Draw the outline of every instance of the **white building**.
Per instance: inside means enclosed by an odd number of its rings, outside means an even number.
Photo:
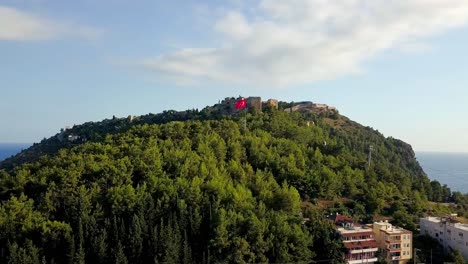
[[[68,141],[73,142],[78,140],[79,138],[80,140],[80,136],[71,134],[69,135],[68,136]]]
[[[420,218],[420,234],[428,235],[437,240],[444,248],[448,252],[455,250],[459,250],[466,260],[468,260],[468,224],[462,224],[455,220],[451,218],[430,217]]]

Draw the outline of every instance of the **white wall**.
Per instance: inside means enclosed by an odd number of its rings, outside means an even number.
[[[451,248],[451,249],[460,251],[466,260],[468,260],[468,232],[467,228],[460,224],[456,224],[447,222],[441,222],[437,223],[421,217],[420,222],[420,234],[426,234],[438,240],[441,245],[447,250]]]

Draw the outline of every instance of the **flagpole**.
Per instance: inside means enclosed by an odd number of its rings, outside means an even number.
[[[244,129],[246,132],[246,125],[247,121],[246,121],[247,107],[245,107],[244,110]]]
[[[246,99],[242,97],[240,97],[240,99],[235,102],[235,107],[237,110],[239,114],[239,116],[241,115],[240,113],[241,109],[244,109],[244,130],[246,130],[246,125],[247,121],[246,120],[247,110]]]

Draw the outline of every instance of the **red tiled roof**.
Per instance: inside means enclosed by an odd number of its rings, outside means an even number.
[[[344,215],[336,214],[329,217],[329,219],[333,221],[335,223],[344,222],[348,222],[352,223],[354,221],[349,217]]]

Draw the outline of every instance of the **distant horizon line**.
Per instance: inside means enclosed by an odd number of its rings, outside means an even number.
[[[468,154],[468,151],[428,151],[430,150],[416,151],[415,149],[415,153],[429,153],[446,154]]]
[[[0,142],[0,145],[4,146],[9,145],[13,146],[14,145],[28,145],[32,146],[32,145],[37,143],[38,142],[32,143],[26,143],[10,142]]]
[[[4,145],[11,144],[19,144],[17,145],[22,144],[33,144],[38,142],[0,142],[0,144]]]

